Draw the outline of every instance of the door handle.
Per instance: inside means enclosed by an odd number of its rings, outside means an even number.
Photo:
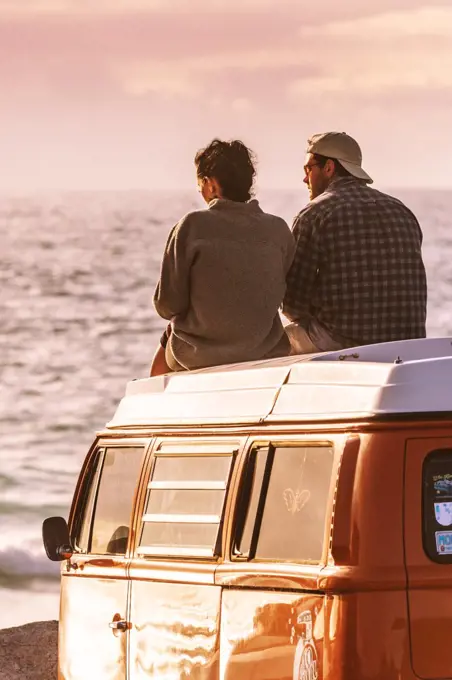
[[[125,620],[121,619],[119,620],[115,620],[109,623],[109,627],[113,630],[124,632],[131,628],[131,623]]]

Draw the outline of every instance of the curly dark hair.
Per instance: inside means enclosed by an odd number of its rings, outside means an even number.
[[[216,179],[222,191],[223,197],[238,202],[246,202],[251,198],[254,179],[256,174],[254,153],[239,140],[223,141],[215,138],[207,147],[198,151],[195,157],[195,162],[198,178],[208,177]]]

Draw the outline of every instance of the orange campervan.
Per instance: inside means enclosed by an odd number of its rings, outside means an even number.
[[[59,661],[59,680],[400,680],[452,678],[452,339],[444,338],[387,343],[337,352],[236,365],[130,382],[111,422],[99,433],[87,457],[76,488],[68,525],[61,517],[44,522],[44,541],[49,558],[62,561]]]

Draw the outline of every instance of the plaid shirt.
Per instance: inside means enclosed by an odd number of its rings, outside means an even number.
[[[298,322],[309,331],[309,319],[313,318],[323,326],[333,338],[349,346],[421,337],[425,337],[426,303],[427,297],[426,276],[421,253],[422,233],[416,218],[407,207],[397,199],[370,188],[362,181],[347,177],[334,180],[325,192],[312,201],[294,220],[293,233],[297,246],[294,260],[287,279],[287,288],[282,311],[291,321]]]

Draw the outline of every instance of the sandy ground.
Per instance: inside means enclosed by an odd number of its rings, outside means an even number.
[[[17,627],[0,630],[0,680],[57,680],[57,651],[58,621],[44,621],[32,623]]]

